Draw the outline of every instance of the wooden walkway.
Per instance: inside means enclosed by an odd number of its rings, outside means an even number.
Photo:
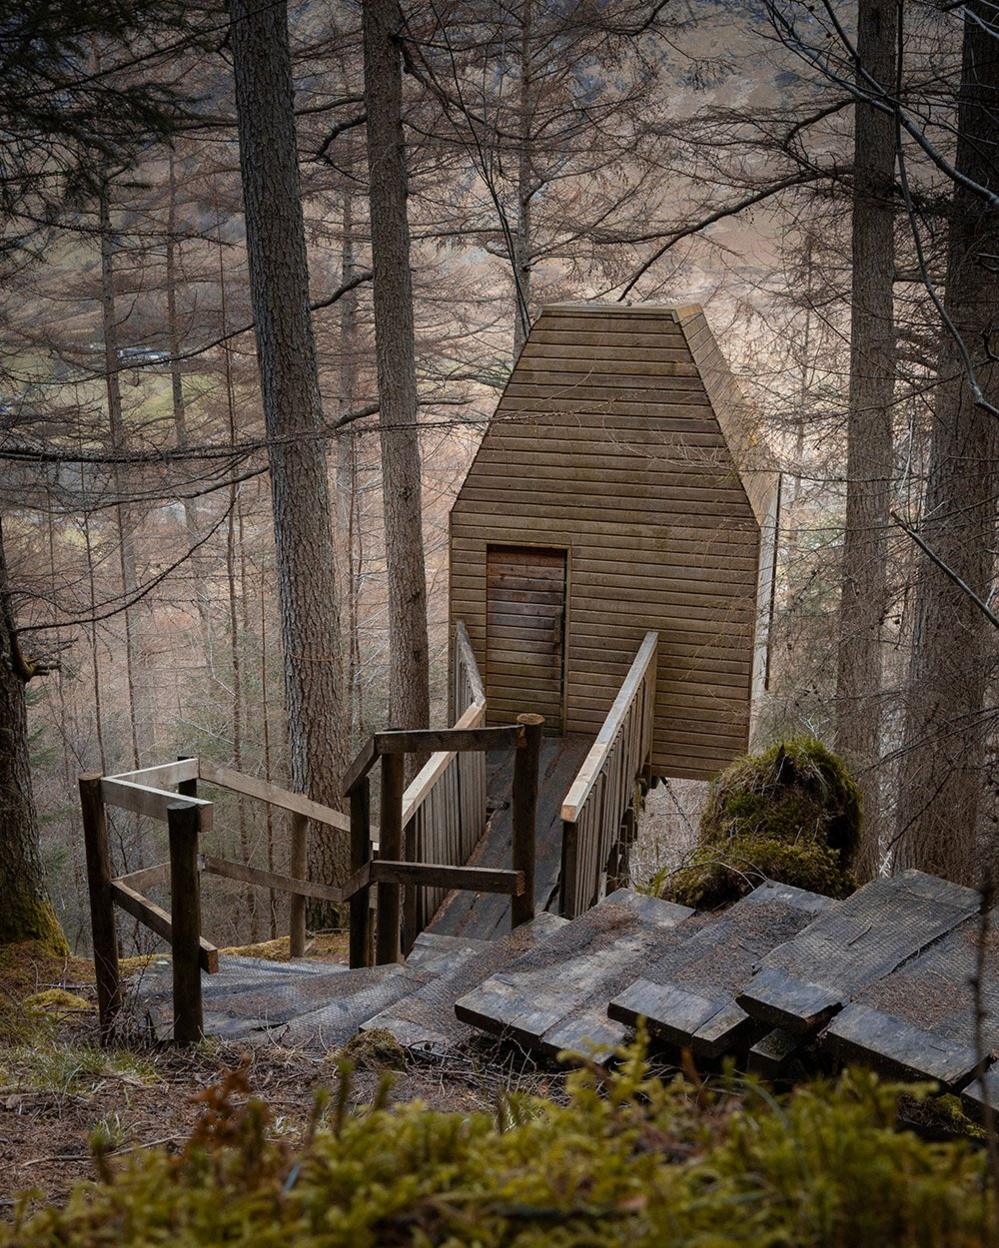
[[[999,1101],[999,1063],[978,1083],[974,990],[982,928],[977,892],[913,871],[874,881],[841,902],[769,881],[723,913],[700,913],[626,889],[617,890],[572,922],[542,911],[532,922],[485,940],[465,934],[423,932],[405,964],[351,970],[319,963],[269,963],[223,956],[219,975],[205,977],[206,1030],[226,1038],[327,1050],[339,1046],[360,1030],[385,1029],[416,1053],[447,1054],[481,1032],[545,1055],[620,1045],[640,1017],[646,1019],[651,1038],[676,1060],[686,1048],[700,1064],[732,1054],[738,1063],[778,1075],[802,1044],[821,1051],[834,1061],[865,1061],[894,1076],[932,1079],[961,1094],[968,1111],[981,1113],[983,1095]],[[981,1031],[987,1065],[999,1057],[999,915],[991,915],[979,1000],[985,1014]],[[160,1036],[169,1035],[169,974],[158,972],[143,985],[143,1004]]]
[[[536,828],[535,912],[557,911],[562,838],[561,804],[592,743],[591,736],[571,735],[544,738],[542,743]],[[510,898],[499,894],[480,894],[465,891],[450,893],[427,928],[431,932],[480,940],[492,940],[510,931]],[[481,867],[505,867],[511,862],[512,825],[509,801],[513,764],[513,751],[490,752],[487,758],[487,803],[493,809],[488,827],[466,864]]]

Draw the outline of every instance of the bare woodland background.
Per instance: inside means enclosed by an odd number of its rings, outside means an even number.
[[[854,4],[409,3],[388,45],[400,59],[407,187],[389,157],[368,169],[373,126],[393,153],[391,79],[374,59],[365,100],[363,26],[394,6],[305,2],[289,9],[299,171],[267,118],[279,90],[245,69],[268,58],[251,40],[279,38],[283,5],[231,9],[197,11],[197,34],[149,28],[129,49],[92,40],[93,72],[153,76],[184,97],[185,120],[169,139],[90,151],[88,175],[54,216],[27,192],[5,219],[0,324],[0,496],[9,603],[28,680],[31,761],[46,878],[70,943],[83,946],[87,915],[75,779],[196,753],[336,800],[339,767],[367,731],[427,715],[419,684],[389,665],[390,619],[419,646],[424,585],[431,720],[445,719],[447,512],[531,320],[542,303],[584,297],[701,304],[760,415],[759,433],[784,473],[770,689],[756,716],[758,745],[784,734],[814,733],[846,754],[865,788],[868,872],[910,862],[973,881],[991,865],[996,814],[994,565],[996,377],[991,337],[999,260],[995,134],[996,7],[860,2],[861,73]],[[333,529],[332,559],[315,546],[315,573],[289,591],[330,630],[329,678],[304,693],[322,741],[288,741],[275,525],[307,551],[325,524]],[[248,267],[246,216],[253,203],[289,291],[273,332],[293,354],[311,350],[294,277],[301,260],[282,219],[278,183],[302,197],[318,394],[296,391],[296,376],[265,372],[273,403],[262,396],[255,335],[264,254]],[[398,348],[413,324],[416,395],[406,392],[407,361],[375,353],[371,204],[388,220],[405,204],[412,250],[382,260],[395,265],[381,316]],[[285,869],[283,829],[233,797],[215,823],[226,853]],[[265,899],[213,888],[205,925],[219,942],[265,938],[284,927]],[[683,847],[697,808],[696,785],[661,788],[639,860],[648,869]],[[113,835],[123,869],[155,860],[153,830],[118,812]],[[961,104],[962,39],[991,64],[991,97]],[[304,517],[319,473],[328,482],[329,507]]]

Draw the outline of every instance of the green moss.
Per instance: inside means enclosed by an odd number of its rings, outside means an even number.
[[[711,909],[730,903],[747,894],[766,879],[776,880],[831,897],[846,897],[857,885],[850,872],[842,870],[838,853],[828,847],[808,841],[789,844],[781,840],[747,835],[699,846],[685,865],[675,872],[661,871],[650,882],[647,889],[656,896],[697,909]]]
[[[353,1069],[382,1070],[403,1070],[406,1065],[406,1052],[392,1034],[384,1029],[371,1029],[357,1034],[335,1054],[334,1061],[339,1064],[347,1061]]]
[[[714,782],[700,823],[699,842],[690,859],[678,871],[660,871],[646,888],[655,895],[698,908],[713,908],[733,902],[768,878],[834,897],[844,897],[857,886],[850,869],[861,839],[860,792],[841,761],[815,739],[799,738],[777,743],[762,754],[737,758]]]
[[[738,1248],[975,1248],[988,1241],[993,1210],[985,1153],[962,1142],[930,1145],[895,1126],[899,1087],[883,1084],[870,1072],[849,1072],[837,1082],[818,1082],[779,1100],[752,1084],[711,1089],[651,1078],[636,1048],[609,1079],[586,1070],[570,1075],[566,1103],[507,1094],[496,1113],[436,1113],[417,1102],[346,1113],[347,1094],[337,1096],[331,1125],[313,1131],[297,1153],[269,1125],[265,1107],[232,1083],[205,1099],[205,1118],[180,1154],[144,1149],[119,1162],[97,1141],[98,1184],[81,1185],[63,1207],[17,1211],[13,1225],[0,1231],[2,1248],[86,1248],[103,1243],[129,1248],[153,1244],[279,1246],[294,1242],[297,1248],[379,1248],[383,1245],[495,1248]]]
[[[26,1008],[34,1013],[61,1015],[75,1013],[92,1012],[95,1006],[80,996],[62,988],[57,987],[33,994],[25,999],[23,1003]]]
[[[862,822],[860,792],[843,763],[820,742],[812,738],[795,738],[777,743],[760,755],[748,755],[735,761],[719,775],[712,787],[700,825],[701,843],[712,843],[735,837],[752,837],[791,843],[810,842],[828,846],[838,854],[839,864],[845,871],[851,867],[860,844]]]
[[[15,893],[12,897],[6,898],[0,910],[0,946],[28,941],[36,942],[44,951],[54,956],[67,957],[70,951],[60,924],[49,901],[27,893]]]

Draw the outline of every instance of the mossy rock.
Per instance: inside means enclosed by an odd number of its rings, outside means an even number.
[[[377,1028],[366,1031],[359,1032],[336,1052],[336,1062],[347,1062],[354,1070],[403,1070],[406,1064],[406,1054],[404,1049],[390,1032]]]
[[[847,896],[856,886],[851,870],[861,840],[861,794],[843,763],[820,742],[811,738],[795,738],[774,744],[762,754],[745,756],[736,760],[715,779],[700,823],[699,842],[690,860],[676,872],[660,872],[648,885],[651,893],[694,908],[714,908],[735,902],[768,878],[834,897]]]
[[[844,897],[854,890],[856,883],[850,872],[842,870],[837,852],[825,846],[806,840],[791,844],[779,839],[750,836],[738,836],[698,846],[691,858],[683,867],[672,873],[662,872],[651,881],[648,891],[667,900],[697,909],[712,909],[732,903],[750,892],[765,880],[771,879],[831,897]]]
[[[747,836],[790,843],[810,842],[827,846],[836,852],[843,870],[851,868],[860,844],[862,824],[860,791],[841,760],[814,738],[795,738],[777,743],[761,754],[744,756],[731,764],[714,781],[700,827],[702,843]]]
[[[26,997],[23,1005],[29,1010],[36,1013],[61,1015],[90,1012],[94,1010],[94,1005],[80,996],[58,986]]]

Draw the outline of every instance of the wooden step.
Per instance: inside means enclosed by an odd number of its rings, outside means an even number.
[[[353,969],[331,981],[327,988],[322,1004],[287,1021],[283,1026],[270,1028],[264,1037],[267,1041],[294,1048],[323,1051],[339,1048],[356,1034],[371,1017],[400,999],[415,992],[432,978],[435,972],[399,964],[390,964],[375,967]]]
[[[866,986],[890,974],[907,959],[915,956],[977,911],[980,897],[976,891],[914,870],[871,881],[798,934],[766,955],[745,990],[737,996],[737,1004],[759,1021],[798,1032],[807,1032],[822,1025]]]
[[[315,1009],[332,991],[331,985],[349,974],[345,965],[315,961],[272,961],[235,955],[220,954],[218,974],[202,976],[205,1034],[228,1039],[235,1039],[285,1023],[298,1015]],[[170,960],[166,958],[156,962],[142,974],[136,993],[137,1001],[159,1040],[172,1039],[172,973]]]
[[[960,1087],[974,1076],[980,1058],[976,1048],[976,1004],[972,983],[977,971],[982,919],[976,914],[879,981],[864,988],[832,1020],[822,1038],[843,1060],[862,1060],[898,1077],[937,1080],[950,1087]],[[980,984],[980,1004],[983,1010],[982,1041],[986,1058],[991,1061],[999,1048],[999,970],[996,965],[999,941],[995,925],[999,916],[994,913],[988,917],[988,940]]]
[[[611,997],[636,978],[640,970],[688,935],[683,926],[694,911],[622,888],[455,1002],[455,1013],[461,1021],[493,1034],[509,1037],[529,1047],[552,1054],[564,1049],[582,1049],[590,1044],[617,1046],[626,1036],[625,1025],[607,1018],[606,1006]]]
[[[455,1002],[491,976],[524,955],[567,925],[568,921],[543,911],[534,920],[490,942],[470,942],[465,956],[448,968],[437,969],[427,981],[367,1021],[361,1030],[387,1030],[405,1047],[427,1054],[442,1055],[468,1039],[473,1029],[455,1016]],[[462,943],[460,939],[436,936],[432,940]]]
[[[424,970],[446,970],[452,960],[488,947],[489,942],[460,936],[449,936],[428,931],[424,931],[417,936],[406,960],[406,965]]]
[[[821,914],[837,905],[831,898],[768,880],[726,911],[718,915],[646,968],[643,975],[608,1003],[608,1016],[632,1026],[643,1016],[651,1035],[678,1047],[689,1047],[695,1056],[713,1059],[743,1043],[759,1039],[767,1025],[755,1022],[736,1002],[736,995],[746,987],[760,959],[778,945],[792,938]]]

